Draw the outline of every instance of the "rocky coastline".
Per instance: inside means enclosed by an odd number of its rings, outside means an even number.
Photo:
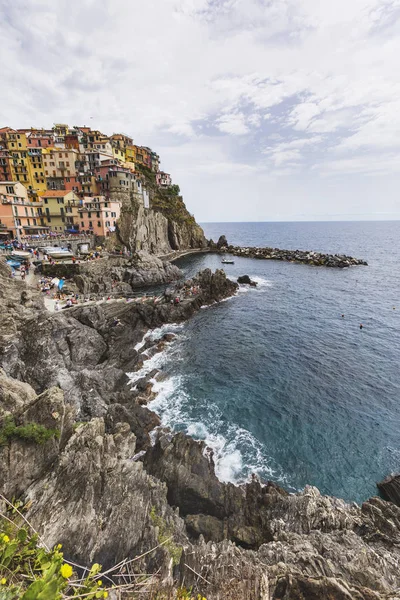
[[[312,251],[296,250],[287,250],[275,248],[244,247],[227,245],[220,246],[219,251],[228,253],[237,256],[265,260],[276,260],[299,263],[314,266],[321,266],[337,268],[342,268],[362,265],[366,266],[369,264],[366,261],[349,256],[336,254],[335,255],[316,252]]]
[[[161,301],[83,305],[53,315],[46,311],[39,293],[22,282],[11,280],[8,267],[0,258],[0,421],[11,415],[18,424],[36,423],[58,433],[42,445],[14,437],[0,447],[1,494],[11,499],[20,498],[27,506],[26,516],[49,546],[62,543],[66,557],[84,566],[96,561],[107,568],[121,560],[142,557],[134,563],[137,572],[154,574],[154,597],[176,598],[176,587],[182,586],[210,600],[305,600],[310,599],[367,600],[400,598],[400,507],[375,496],[360,506],[320,494],[316,488],[306,487],[302,493],[290,494],[273,483],[254,480],[242,486],[223,483],[216,478],[212,453],[199,441],[161,428],[158,416],[145,405],[153,398],[152,380],[163,375],[153,370],[130,386],[127,373],[139,372],[145,361],[174,341],[161,327],[166,324],[184,322],[202,307],[232,296],[238,287],[221,272],[202,271],[197,277],[168,290]],[[159,335],[144,337],[159,327]]]

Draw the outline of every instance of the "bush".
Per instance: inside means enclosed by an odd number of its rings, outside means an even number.
[[[59,430],[53,429],[49,429],[42,425],[35,423],[29,423],[17,426],[13,418],[8,416],[0,429],[0,445],[3,445],[7,443],[10,438],[17,438],[32,441],[38,444],[43,444],[51,438],[58,438],[60,434]]]

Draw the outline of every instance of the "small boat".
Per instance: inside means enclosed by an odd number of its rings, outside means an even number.
[[[63,248],[56,246],[54,247],[44,247],[42,251],[45,254],[50,258],[57,260],[64,259],[70,259],[74,256],[72,252],[70,252],[67,248]]]
[[[234,260],[232,259],[222,259],[222,264],[234,264]]]
[[[29,252],[20,250],[15,250],[11,252],[11,258],[14,259],[18,260],[21,259],[26,260],[30,258],[31,258],[32,255]]]
[[[74,255],[73,253],[68,251],[53,250],[51,251],[47,251],[47,253],[48,257],[56,260],[60,260],[71,259]]]

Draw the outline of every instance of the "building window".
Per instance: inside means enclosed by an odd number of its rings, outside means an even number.
[[[28,210],[25,206],[25,216],[28,216]]]
[[[89,221],[89,228],[92,228],[93,226],[92,221]]]
[[[111,212],[111,217],[116,218],[116,213],[115,212]]]
[[[27,219],[28,226],[30,226],[31,225],[30,220],[31,219]]]
[[[100,218],[100,212],[97,212],[96,214],[97,218]]]
[[[101,227],[101,223],[99,220],[97,223],[98,228],[99,227]]]
[[[84,222],[81,222],[81,227],[84,228],[85,224],[84,226]]]
[[[9,194],[14,194],[14,187],[12,186],[6,186],[6,192]]]
[[[45,205],[46,204],[48,204],[48,200],[46,197],[44,200]]]
[[[88,218],[91,218],[91,212],[88,212]]]

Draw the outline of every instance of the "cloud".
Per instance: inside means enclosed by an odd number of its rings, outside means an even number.
[[[335,180],[335,196],[346,198],[349,214],[361,209],[354,202],[368,177],[368,190],[378,190],[385,175],[395,178],[400,174],[395,162],[400,148],[400,74],[396,64],[400,48],[400,0],[270,0],[151,0],[140,4],[126,0],[82,0],[71,10],[70,0],[0,0],[0,51],[2,58],[2,124],[15,127],[50,126],[54,122],[89,124],[108,133],[124,130],[137,141],[161,151],[162,166],[181,181],[190,210],[202,219],[214,220],[220,202],[226,219],[231,209],[238,218],[266,218],[273,209],[273,198],[294,193],[295,200],[285,203],[288,218],[297,214],[321,214],[321,197],[329,199],[328,179]],[[398,180],[393,179],[393,189],[386,190],[385,199],[376,191],[376,205],[380,212],[397,200]],[[306,203],[296,209],[295,202]]]
[[[243,114],[228,114],[220,117],[217,121],[217,128],[222,132],[228,133],[234,135],[242,135],[248,133],[249,130],[246,124],[245,119]]]

